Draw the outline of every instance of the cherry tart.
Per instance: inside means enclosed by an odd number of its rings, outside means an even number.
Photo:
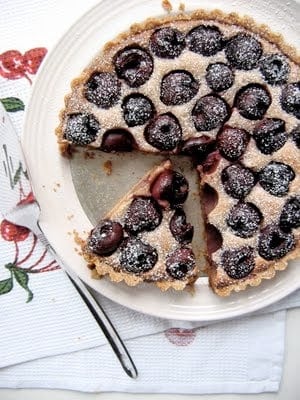
[[[72,84],[72,92],[65,97],[65,107],[60,114],[60,123],[56,131],[61,154],[70,154],[76,145],[99,149],[106,152],[137,151],[169,155],[189,156],[199,173],[201,205],[205,224],[207,271],[212,289],[221,296],[259,284],[263,278],[272,278],[277,270],[285,269],[289,260],[299,256],[300,220],[300,120],[300,60],[297,51],[286,44],[281,37],[256,24],[251,19],[234,14],[226,15],[219,11],[209,12],[199,10],[193,13],[174,15],[159,19],[150,19],[141,24],[136,24],[128,31],[105,45],[103,49]],[[92,234],[86,253],[87,262],[94,262],[98,271],[104,271],[105,260],[113,260],[114,269],[109,261],[107,270],[119,280],[124,276],[127,283],[134,284],[144,279],[158,281],[160,287],[183,287],[197,276],[193,262],[184,264],[185,278],[178,278],[174,262],[181,263],[182,256],[192,259],[189,246],[170,254],[170,246],[188,233],[180,231],[179,225],[186,219],[177,196],[167,199],[168,208],[150,190],[141,197],[125,197],[125,208],[120,204]],[[164,255],[144,237],[166,225],[168,220],[168,238]],[[113,254],[93,256],[93,244],[102,234],[102,229],[111,232],[109,242],[95,245]],[[143,221],[139,220],[140,207],[149,216]],[[154,277],[153,272],[159,270],[163,259],[163,273]],[[119,206],[124,214],[119,214]]]

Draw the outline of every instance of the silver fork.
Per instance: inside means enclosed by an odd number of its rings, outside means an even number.
[[[98,324],[102,330],[127,375],[133,378],[137,378],[138,374],[136,367],[128,351],[116,330],[101,306],[96,301],[88,289],[72,270],[72,269],[63,262],[47,240],[39,224],[40,208],[37,202],[34,202],[13,208],[5,218],[14,224],[26,227],[32,231],[43,244],[51,253],[58,263],[63,269],[89,309]]]

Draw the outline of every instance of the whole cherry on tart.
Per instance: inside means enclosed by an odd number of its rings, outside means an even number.
[[[291,232],[285,232],[278,226],[274,224],[270,224],[263,229],[260,234],[259,238],[258,249],[259,255],[263,258],[267,260],[277,260],[282,258],[290,251],[294,248],[295,244],[295,238]]]
[[[189,223],[187,223],[186,216],[186,215],[182,208],[177,208],[179,209],[176,209],[170,221],[170,230],[172,234],[177,241],[181,243],[189,243],[192,241],[194,230],[193,226]]]
[[[169,112],[170,113],[161,114],[151,119],[144,129],[144,137],[147,142],[151,145],[157,149],[164,151],[174,150],[180,142],[182,135],[182,130],[180,124],[178,120],[173,114]]]
[[[289,185],[291,181],[295,178],[295,174],[293,170],[289,165],[280,162],[272,161],[264,167],[259,173],[259,182],[263,189],[272,195],[280,197],[284,196],[288,193],[289,189]]]
[[[242,87],[237,93],[234,100],[234,105],[242,116],[247,119],[251,120],[255,120],[262,119],[272,102],[271,96],[267,89],[260,84],[252,83]]]
[[[254,204],[250,203],[240,202],[234,206],[230,211],[226,221],[228,226],[233,230],[234,234],[240,237],[244,238],[248,238],[253,236],[255,232],[259,229],[260,224],[262,220],[262,215],[260,211]]]
[[[207,71],[205,76],[208,86],[214,91],[218,92],[223,91],[229,89],[233,85],[234,79],[234,74],[230,66],[226,64],[221,62],[209,64],[205,71]]]
[[[134,237],[124,239],[120,247],[120,262],[121,266],[124,271],[138,275],[147,272],[152,269],[155,265],[157,261],[158,257],[157,251],[155,248],[139,239]]]
[[[180,279],[184,279],[189,272],[192,271],[195,266],[195,257],[191,249],[187,247],[180,247],[172,252],[172,253],[168,255],[166,262],[166,271],[172,278],[180,280]]]
[[[87,246],[90,251],[96,254],[103,256],[107,256],[111,254],[118,248],[121,243],[123,239],[123,230],[122,226],[119,222],[108,220],[103,220],[98,223],[96,227],[92,230],[87,243]]]
[[[116,72],[119,78],[124,80],[130,88],[135,88],[140,86],[144,84],[150,77],[152,73],[153,69],[153,61],[152,57],[147,50],[139,46],[134,45],[132,46],[128,46],[118,51],[114,57],[114,60],[113,60]]]
[[[129,232],[132,234],[136,234],[143,231],[151,231],[155,229],[161,223],[162,217],[161,209],[155,199],[151,197],[140,196],[133,199],[127,210],[125,217],[125,222],[124,226],[127,232]]]
[[[299,124],[292,130],[291,135],[292,139],[298,148],[300,149],[300,124]]]
[[[264,55],[260,61],[260,71],[266,82],[272,85],[279,85],[283,84],[287,82],[290,71],[290,67],[288,61],[282,54],[274,53]]]
[[[196,53],[200,54],[204,56],[212,56],[222,50],[224,45],[224,38],[222,33],[218,27],[213,25],[201,25],[194,28],[187,34],[186,39],[188,49]]]
[[[175,58],[179,56],[183,50],[185,46],[185,38],[184,34],[177,29],[170,27],[164,27],[155,30],[152,34],[150,38],[150,49],[157,57],[162,58],[166,58],[171,59]]]
[[[281,98],[280,98],[282,109],[288,113],[293,115],[299,119],[300,119],[300,81],[296,82],[290,83],[284,86],[281,93]]]
[[[84,91],[84,95],[87,100],[100,108],[106,109],[110,108],[116,104],[120,97],[121,91],[121,83],[117,77],[114,73],[106,72],[94,72],[85,83]]]
[[[221,263],[225,271],[230,278],[235,279],[242,279],[246,277],[251,273],[255,266],[254,255],[254,249],[250,247],[246,246],[233,250],[225,250],[222,254],[221,259]]]
[[[192,117],[195,127],[197,131],[209,131],[213,129],[221,126],[229,117],[230,113],[230,109],[228,105],[224,99],[219,96],[215,94],[210,94],[202,97],[196,102],[194,107],[192,111]]]
[[[253,136],[260,151],[264,154],[271,154],[283,147],[286,142],[288,138],[288,134],[285,130],[285,123],[283,120],[276,118],[265,118],[254,127]]]
[[[282,212],[280,216],[280,228],[285,231],[289,231],[294,228],[299,228],[300,226],[300,196],[296,196],[288,199],[285,203]]]
[[[155,180],[152,184],[150,189],[152,195],[161,206],[165,208],[172,207],[170,208],[175,208],[185,202],[187,198],[189,190],[189,186],[188,182],[184,176],[178,172],[170,170],[168,170],[161,173]]]
[[[252,170],[243,166],[240,164],[232,164],[227,167],[222,171],[221,175],[221,179],[225,192],[230,196],[237,199],[241,199],[248,195],[256,183],[256,177]]]
[[[117,128],[106,131],[103,135],[100,149],[105,152],[129,152],[133,150],[136,146],[135,141],[132,135],[128,130],[120,128]]]
[[[93,114],[81,113],[77,113],[73,114],[69,114],[64,132],[64,138],[74,144],[79,145],[87,145],[95,140],[100,129],[100,124],[96,118]]]
[[[155,111],[154,106],[151,100],[147,97],[138,93],[134,93],[129,95],[124,99],[122,103],[123,115],[125,121],[129,127],[139,126],[140,125],[144,125],[149,119],[153,117]]]
[[[228,60],[230,64],[234,67],[238,69],[245,70],[250,70],[256,67],[260,58],[262,54],[262,46],[260,42],[253,36],[247,33],[238,33],[229,39],[226,45],[225,49],[225,53]]]
[[[166,105],[181,105],[188,102],[197,94],[199,87],[199,83],[193,76],[190,72],[182,70],[173,70],[167,74],[162,78],[160,94],[160,100]]]
[[[237,161],[244,153],[248,144],[250,139],[250,135],[246,130],[239,128],[232,127],[226,124],[217,135],[217,146],[220,152],[223,157],[230,161]]]
[[[201,135],[201,136],[193,138],[188,139],[181,143],[179,153],[190,156],[194,158],[196,162],[201,162],[205,160],[208,155],[215,150],[216,144],[216,140],[206,135]]]

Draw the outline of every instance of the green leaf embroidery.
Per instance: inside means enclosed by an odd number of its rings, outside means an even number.
[[[27,170],[24,170],[22,171],[26,179],[29,180],[29,178]]]
[[[13,279],[11,278],[10,278],[0,281],[0,295],[5,294],[11,291],[13,287]]]
[[[27,272],[24,271],[18,268],[14,268],[16,269],[13,269],[14,276],[16,280],[22,288],[24,288],[28,293],[27,303],[31,301],[33,297],[33,294],[31,290],[29,289],[28,284],[29,278]]]
[[[16,185],[19,181],[21,176],[22,170],[22,165],[20,161],[19,166],[15,173],[13,180],[14,185]]]
[[[22,100],[18,98],[14,97],[6,97],[8,98],[4,98],[0,99],[0,100],[4,107],[7,112],[15,112],[24,110],[25,106]]]

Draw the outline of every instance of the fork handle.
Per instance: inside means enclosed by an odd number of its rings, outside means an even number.
[[[133,379],[137,378],[138,374],[136,367],[125,345],[104,310],[96,300],[83,282],[77,276],[70,267],[63,262],[48,242],[46,246],[49,249],[66,274],[77,291],[89,309],[94,318],[98,324],[113,350],[126,374]]]
[[[102,330],[113,350],[125,372],[132,378],[137,378],[138,374],[137,370],[129,353],[123,342],[103,309],[95,299],[87,288],[82,282],[74,273],[70,271],[66,271],[67,275],[89,309],[91,313]]]

